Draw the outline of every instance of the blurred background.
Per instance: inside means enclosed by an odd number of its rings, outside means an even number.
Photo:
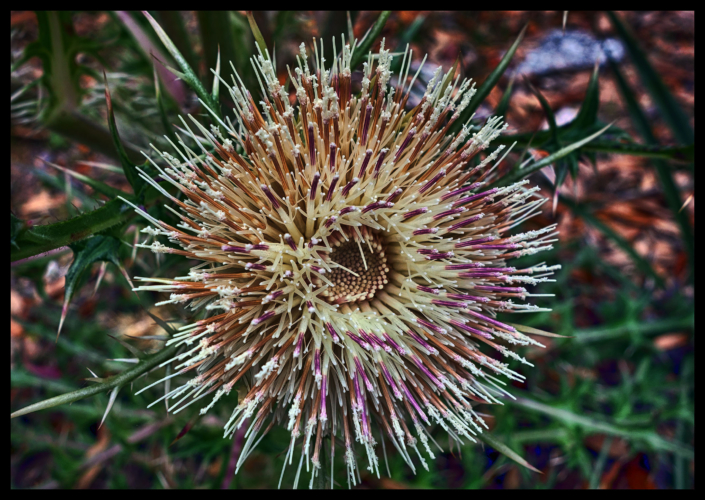
[[[511,382],[512,399],[503,406],[481,407],[495,436],[542,473],[532,472],[485,443],[447,450],[414,476],[399,456],[389,454],[390,478],[377,479],[364,470],[362,488],[692,488],[694,473],[694,171],[694,12],[632,12],[619,13],[551,12],[391,12],[372,46],[403,50],[410,43],[416,61],[429,54],[415,91],[420,96],[438,64],[446,70],[457,63],[462,74],[482,84],[505,57],[525,24],[529,27],[504,72],[476,110],[475,123],[495,113],[505,114],[509,134],[496,143],[517,143],[503,169],[528,159],[536,162],[611,123],[604,135],[529,177],[548,200],[541,215],[526,228],[557,222],[561,240],[539,260],[563,265],[552,283],[543,283],[532,292],[556,296],[536,298],[536,304],[553,310],[508,319],[566,337],[540,337],[546,348],[521,348],[534,367],[512,367],[527,377],[525,383]],[[190,113],[208,124],[193,90],[163,67],[178,65],[142,14],[122,12],[39,12],[11,12],[11,175],[12,249],[15,253],[27,228],[67,220],[109,205],[117,193],[136,186],[122,171],[127,162],[143,163],[140,151],[171,150],[163,136],[179,133],[178,115]],[[133,249],[145,222],[129,214],[95,237],[34,255],[13,254],[11,272],[11,411],[129,369],[141,354],[158,351],[164,332],[152,315],[179,323],[185,311],[154,307],[158,294],[134,295],[124,276],[182,275],[188,262]],[[11,419],[11,486],[17,488],[276,488],[288,438],[286,430],[274,429],[259,445],[237,476],[232,475],[243,439],[222,440],[222,427],[235,403],[223,401],[200,420],[196,410],[169,415],[163,402],[146,408],[165,391],[161,385],[137,395],[133,393],[164,374],[163,368],[120,390],[102,426],[108,393]],[[206,89],[210,90],[219,47],[224,75],[229,77],[231,60],[250,90],[258,87],[248,60],[256,45],[244,12],[154,12],[155,16]],[[276,47],[276,66],[283,83],[301,43],[321,36],[332,55],[331,36],[352,32],[359,40],[380,18],[380,12],[303,12],[254,12],[267,47]],[[108,122],[113,115],[125,150],[118,154]],[[152,214],[168,214],[154,199],[145,201]],[[343,460],[334,464],[339,484],[346,484]],[[223,116],[231,114],[226,91],[219,94]],[[107,113],[104,70],[112,97],[112,114]],[[60,338],[56,339],[63,304],[67,304]],[[282,484],[292,485],[294,471],[288,470]]]

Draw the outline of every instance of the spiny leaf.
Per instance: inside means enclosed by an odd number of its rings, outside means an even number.
[[[599,105],[599,84],[598,80],[599,72],[599,66],[596,62],[593,73],[589,82],[585,97],[577,116],[570,124],[571,128],[581,130],[588,129],[596,124]]]
[[[67,312],[68,306],[76,291],[80,286],[86,271],[90,269],[93,263],[99,261],[105,261],[110,262],[119,267],[120,264],[117,252],[120,246],[120,240],[112,236],[102,235],[96,235],[85,242],[81,242],[71,245],[74,255],[74,259],[66,275],[64,301],[62,308],[61,318],[57,334],[57,340],[61,331]]]
[[[197,66],[198,61],[181,13],[178,11],[168,11],[164,10],[158,12],[160,24],[173,41],[186,60],[192,67]]]
[[[109,337],[118,342],[129,351],[139,359],[144,359],[145,353],[134,346],[131,345],[123,340],[116,337],[112,335],[108,334]],[[140,338],[138,337],[130,337],[133,338]]]
[[[694,237],[689,217],[679,209],[682,205],[681,196],[671,171],[663,160],[654,160],[653,163],[656,169],[666,201],[678,224],[688,256],[691,272],[694,268],[695,257],[694,244]],[[647,144],[657,146],[658,142],[651,128],[650,123],[628,84],[624,78],[619,68],[610,58],[610,65],[615,77],[618,88],[625,102],[636,127]]]
[[[490,93],[506,70],[518,47],[522,40],[528,26],[527,24],[521,31],[517,38],[492,73],[489,75],[478,89],[472,100],[453,125],[449,132],[454,133],[458,132],[462,126],[475,112],[479,106]]]
[[[598,432],[630,439],[635,439],[644,441],[656,450],[670,452],[691,459],[695,456],[693,449],[685,444],[664,439],[654,432],[649,430],[629,429],[582,414],[577,414],[569,410],[558,408],[524,397],[516,397],[516,400],[506,399],[507,404],[524,408],[541,413],[560,421],[594,432]]]
[[[547,149],[552,150],[560,148],[561,144],[558,133],[558,129],[553,111],[548,102],[539,90],[532,85],[529,80],[525,76],[525,82],[533,94],[537,97],[546,117],[551,138],[547,145]],[[573,157],[572,154],[567,156],[566,160],[560,161],[557,166],[553,185],[554,199],[552,206],[555,215],[556,205],[555,200],[558,189],[564,182],[568,169],[568,163],[565,162]],[[573,159],[576,166],[578,162]]]
[[[51,224],[34,226],[19,234],[15,241],[18,248],[11,248],[11,261],[15,261],[77,242],[124,222],[134,215],[128,204],[119,199],[114,199],[97,209],[80,215],[67,220]]]
[[[583,147],[581,151],[590,152],[603,152],[623,154],[652,158],[656,158],[683,163],[690,163],[694,161],[694,143],[687,146],[671,146],[647,145],[635,143],[604,140],[596,140]]]
[[[525,83],[529,88],[533,94],[537,97],[546,117],[550,134],[555,146],[560,146],[558,135],[558,128],[556,124],[555,114],[554,113],[548,102],[540,91],[536,87],[531,84],[529,80],[525,76]]]
[[[211,73],[211,69],[216,68],[220,57],[224,63],[232,62],[241,68],[242,62],[242,52],[249,52],[248,48],[241,46],[241,41],[237,39],[237,29],[233,22],[233,15],[228,11],[199,10],[196,15],[201,36],[201,43],[206,65],[206,73],[203,79],[205,87],[212,83],[211,88],[218,85],[218,79]],[[213,98],[213,102],[219,103],[216,91]]]

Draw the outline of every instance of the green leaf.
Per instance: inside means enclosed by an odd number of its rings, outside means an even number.
[[[418,14],[414,20],[400,36],[397,43],[395,52],[401,52],[403,53],[406,48],[407,44],[410,44],[417,34],[427,17],[425,14]],[[391,69],[395,74],[401,69],[402,58],[396,57],[392,60]]]
[[[516,452],[500,441],[490,433],[486,432],[478,435],[478,438],[499,452],[521,465],[537,473],[541,473],[541,471],[537,469],[530,464]]]
[[[679,317],[656,320],[640,323],[634,322],[630,322],[624,325],[614,326],[602,326],[594,328],[575,330],[574,333],[575,343],[586,344],[596,342],[606,342],[621,338],[625,338],[634,332],[638,332],[639,336],[648,336],[671,332],[675,330],[694,330],[694,313],[692,312],[686,315],[680,315]]]
[[[159,11],[158,16],[160,23],[164,30],[176,46],[191,67],[195,67],[198,63],[198,59],[193,49],[193,44],[191,43],[189,35],[180,11]]]
[[[46,111],[45,117],[48,121],[56,113],[74,111],[80,100],[79,95],[81,91],[78,80],[78,66],[71,48],[70,40],[75,36],[70,16],[67,18],[67,13],[36,11],[39,30],[39,43],[42,48],[40,55],[42,62],[43,73],[42,77],[45,87],[49,92],[49,105]]]
[[[652,98],[677,139],[682,144],[690,144],[694,142],[694,131],[690,126],[688,117],[651,64],[650,64],[646,55],[641,48],[637,39],[614,12],[608,11],[607,14],[616,30],[624,42],[633,62],[641,76],[643,82]]]
[[[650,145],[604,140],[596,140],[583,147],[581,151],[588,152],[600,152],[615,153],[674,161],[682,163],[690,163],[694,161],[694,143],[687,146],[670,146]]]
[[[265,40],[254,18],[252,11],[247,11],[247,18],[253,35],[255,40],[261,51],[263,56],[267,60],[269,60],[268,52]]]
[[[129,199],[133,198],[129,194],[117,188],[115,188],[101,181],[99,181],[90,177],[71,170],[44,160],[45,164],[57,169],[89,186],[97,192],[102,194],[110,198],[114,198],[118,196],[123,196]]]
[[[105,87],[105,94],[108,113],[108,120],[110,132],[122,166],[126,177],[131,186],[136,196],[141,195],[146,182],[140,177],[135,164],[128,158],[119,136],[113,110],[112,102],[109,90],[106,73],[103,72]]]
[[[516,168],[503,177],[492,183],[489,187],[496,187],[505,186],[521,180],[527,177],[533,173],[545,167],[566,156],[572,152],[596,138],[607,130],[611,124],[593,134],[581,140],[569,145],[542,159],[524,168]]]
[[[97,209],[80,215],[70,219],[51,224],[34,226],[20,233],[14,241],[19,248],[11,248],[11,258],[12,262],[77,242],[124,222],[133,216],[132,208],[120,199],[114,199]]]
[[[156,68],[155,66],[154,71],[155,93],[160,119],[166,135],[174,144],[178,144],[179,140],[174,130],[173,126],[169,120],[161,90],[161,85]],[[157,61],[155,64],[159,64]]]
[[[513,89],[515,78],[511,77],[508,84],[506,89],[502,97],[495,110],[494,115],[497,116],[505,116],[509,105]]]
[[[62,111],[53,115],[50,120],[47,120],[44,124],[48,129],[76,142],[83,144],[94,150],[114,159],[121,159],[117,153],[112,136],[108,128],[103,125],[92,120],[77,111],[68,112]],[[126,151],[129,158],[135,160],[143,157],[139,149],[134,144],[126,143],[122,145]]]
[[[456,121],[451,127],[449,133],[453,134],[458,132],[461,128],[475,112],[479,106],[490,93],[506,70],[522,40],[528,25],[523,28],[515,41],[504,56],[498,65],[482,84],[478,89],[472,100]]]
[[[131,345],[127,342],[123,340],[112,335],[108,334],[108,336],[119,343],[124,347],[138,359],[143,359],[145,356],[144,352],[135,347]],[[127,337],[134,338],[139,338],[137,337],[133,337],[129,336]],[[145,337],[138,337],[144,339]]]
[[[221,54],[219,49],[218,51],[217,58],[214,72],[215,71],[213,83],[212,92],[213,99],[217,102],[219,99],[219,87],[220,79],[221,63],[220,58]]]
[[[525,83],[537,98],[543,110],[547,120],[551,139],[556,147],[561,145],[558,137],[558,128],[556,124],[555,116],[548,102],[540,91],[529,82],[528,78],[525,78]]]
[[[586,94],[578,114],[574,120],[570,122],[570,128],[577,130],[585,130],[590,129],[596,124],[599,105],[599,84],[598,80],[599,72],[599,66],[596,64],[587,89]]]
[[[239,64],[242,58],[237,55],[238,48],[231,16],[229,11],[197,11],[197,17],[206,65],[206,74],[204,78],[205,85],[212,82],[213,89],[219,81],[210,70],[217,67],[221,58],[227,68],[228,63]],[[213,101],[218,102],[218,98],[214,94]]]
[[[357,46],[353,54],[350,67],[353,72],[367,57],[368,53],[375,41],[382,31],[392,11],[382,11],[377,20]]]
[[[108,378],[105,382],[96,384],[38,402],[21,409],[11,414],[11,419],[20,416],[36,411],[74,402],[90,396],[111,390],[117,387],[121,387],[133,381],[165,361],[166,361],[176,353],[177,346],[173,345],[164,348],[160,351],[149,357],[141,361],[134,367],[116,375]]]
[[[528,326],[514,323],[505,322],[505,323],[514,327],[521,332],[531,334],[543,336],[547,337],[562,338],[574,338],[570,336],[561,335],[545,331]]]
[[[15,248],[19,248],[15,240],[19,237],[23,230],[25,230],[29,227],[26,222],[20,219],[11,213],[11,245]]]
[[[214,113],[221,117],[220,108],[213,99],[211,94],[205,88],[181,53],[169,37],[161,27],[148,12],[142,12],[150,23],[160,39],[176,62],[181,69],[181,77],[196,93],[204,102],[208,103],[208,107],[212,109]]]

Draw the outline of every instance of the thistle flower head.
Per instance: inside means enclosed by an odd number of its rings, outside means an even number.
[[[186,277],[141,279],[153,283],[136,289],[171,293],[165,302],[207,311],[206,318],[184,327],[168,343],[184,346],[174,360],[178,373],[191,373],[191,381],[164,396],[176,400],[174,412],[206,397],[203,414],[239,383],[241,398],[225,428],[225,437],[247,424],[247,439],[238,467],[261,436],[278,424],[292,433],[285,463],[291,463],[296,448],[313,464],[312,479],[318,473],[324,436],[342,439],[350,483],[358,481],[358,459],[379,475],[376,441],[387,437],[413,470],[412,452],[427,466],[419,447],[432,459],[428,427],[438,423],[456,441],[472,440],[486,426],[474,409],[476,403],[497,403],[504,392],[497,376],[521,381],[522,376],[491,355],[491,351],[526,362],[505,345],[537,343],[508,324],[495,320],[497,311],[527,311],[536,307],[522,303],[529,294],[524,286],[540,282],[555,268],[542,266],[519,270],[506,264],[509,259],[550,248],[555,227],[513,235],[510,230],[536,212],[543,200],[523,182],[502,188],[484,188],[502,150],[501,145],[472,169],[467,164],[506,128],[496,116],[475,132],[466,123],[457,135],[447,133],[475,92],[470,82],[436,70],[419,105],[409,112],[404,110],[415,75],[409,82],[412,52],[404,52],[401,74],[392,80],[390,52],[383,47],[364,64],[361,93],[354,95],[350,64],[355,47],[346,45],[327,67],[322,46],[309,53],[302,44],[291,79],[298,104],[293,107],[266,53],[253,59],[263,89],[258,103],[236,74],[228,88],[235,104],[236,123],[226,120],[208,130],[191,120],[215,151],[193,151],[181,142],[177,157],[162,152],[163,165],[153,163],[161,177],[184,195],[179,200],[146,175],[142,176],[169,198],[181,222],[173,227],[138,209],[153,225],[148,238],[166,236],[168,245],[149,239],[141,246],[158,253],[174,253],[200,261]]]

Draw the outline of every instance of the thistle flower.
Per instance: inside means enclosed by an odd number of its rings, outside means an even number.
[[[241,398],[225,427],[226,438],[247,424],[246,440],[237,467],[273,425],[284,425],[291,434],[285,468],[301,444],[300,470],[303,459],[312,464],[311,482],[319,471],[323,438],[329,436],[333,455],[337,436],[343,443],[349,484],[359,481],[358,459],[379,476],[376,442],[387,437],[413,470],[412,452],[427,467],[422,451],[433,459],[428,428],[437,423],[456,441],[471,440],[487,426],[473,408],[476,403],[498,403],[505,392],[497,375],[520,381],[523,377],[487,353],[490,349],[529,364],[505,345],[540,344],[495,317],[498,311],[523,312],[539,308],[521,302],[530,295],[523,286],[539,283],[558,266],[508,267],[507,260],[550,248],[556,226],[512,235],[509,230],[536,213],[543,200],[523,182],[502,188],[482,188],[493,176],[502,145],[471,169],[466,165],[507,127],[495,116],[474,134],[468,122],[455,136],[447,133],[476,92],[470,82],[437,69],[419,105],[407,113],[405,106],[417,74],[409,81],[412,53],[407,47],[396,84],[392,85],[391,53],[383,47],[364,64],[360,94],[354,95],[350,63],[355,46],[343,43],[343,49],[328,68],[314,41],[314,70],[303,43],[293,73],[289,70],[297,101],[295,108],[277,77],[268,52],[252,59],[262,86],[262,101],[257,104],[236,73],[227,87],[235,104],[236,123],[226,120],[208,130],[191,119],[213,149],[194,151],[181,142],[177,157],[160,152],[166,166],[154,165],[161,177],[184,195],[179,201],[143,172],[142,176],[172,201],[180,222],[175,228],[135,208],[154,225],[143,230],[151,237],[164,236],[179,248],[148,240],[138,246],[201,261],[185,277],[136,279],[152,283],[135,289],[171,293],[164,302],[206,311],[207,317],[184,327],[167,343],[184,346],[174,361],[177,375],[190,373],[194,378],[163,396],[178,401],[171,407],[174,413],[206,397],[205,413],[239,382]]]

